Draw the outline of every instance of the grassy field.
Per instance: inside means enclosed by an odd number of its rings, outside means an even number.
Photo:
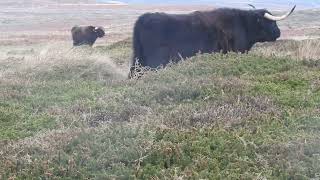
[[[0,2],[0,117],[0,179],[258,179],[320,179],[320,48],[318,10],[296,11],[288,20],[279,22],[282,33],[281,39],[274,43],[259,44],[248,54],[207,54],[199,55],[155,72],[148,72],[140,79],[127,80],[128,62],[131,56],[131,34],[134,21],[141,14],[147,11],[165,11],[171,13],[185,13],[197,9],[209,9],[203,6],[156,7],[124,6],[91,6],[70,5],[38,6],[35,1],[34,7],[7,6]],[[107,36],[98,40],[94,47],[71,48],[69,29],[76,24],[102,25],[106,27]]]
[[[29,46],[1,46],[0,77],[0,179],[55,179],[59,178],[72,179],[305,179],[320,177],[320,61],[319,40],[293,41],[280,41],[276,43],[259,45],[250,53],[245,55],[233,54],[206,54],[197,56],[155,72],[148,72],[139,80],[127,80],[127,62],[131,55],[131,41],[129,39],[110,45],[99,45],[94,48],[85,47],[70,49],[68,44],[59,43],[47,45]]]

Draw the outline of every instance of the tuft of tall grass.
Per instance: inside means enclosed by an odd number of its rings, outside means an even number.
[[[257,47],[252,51],[255,53],[261,54],[265,56],[285,57],[289,57],[294,59],[310,61],[319,60],[320,58],[320,40],[318,39],[310,39],[308,40],[281,40],[277,41],[274,43],[266,43],[255,46]]]

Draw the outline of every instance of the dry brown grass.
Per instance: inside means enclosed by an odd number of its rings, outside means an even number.
[[[8,67],[0,69],[0,76],[5,77],[1,80],[8,81],[8,79],[13,80],[9,77],[17,78],[21,76],[25,77],[21,81],[25,81],[26,76],[32,79],[33,78],[42,73],[53,73],[59,71],[59,69],[69,69],[71,72],[73,68],[77,68],[82,69],[82,73],[77,73],[77,76],[81,76],[92,72],[96,73],[97,78],[103,78],[106,72],[116,79],[122,79],[126,78],[127,74],[127,69],[122,69],[113,62],[107,55],[104,51],[104,54],[94,53],[94,49],[90,47],[79,47],[73,48],[68,44],[60,42],[50,42],[50,43],[42,45],[42,47],[32,47],[24,49],[11,50],[7,50],[7,53],[3,55],[0,60],[0,64],[4,64]]]
[[[301,59],[306,60],[320,60],[320,40],[309,40],[302,42],[299,46],[297,51],[297,55],[296,56]]]
[[[11,157],[20,158],[24,156],[28,156],[28,152],[25,150],[32,149],[36,149],[42,152],[42,153],[46,153],[51,154],[56,152],[62,147],[67,144],[74,138],[81,133],[82,133],[89,130],[73,128],[71,129],[64,129],[62,128],[58,130],[52,130],[41,132],[40,132],[35,136],[27,138],[22,139],[17,141],[1,141],[1,158],[5,157],[7,158]]]
[[[320,58],[320,39],[311,39],[307,40],[280,40],[274,43],[266,43],[255,46],[258,47],[254,49],[254,52],[266,56],[287,57],[288,57],[301,60],[319,60]]]

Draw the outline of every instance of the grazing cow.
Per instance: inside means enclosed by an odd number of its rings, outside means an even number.
[[[73,46],[88,45],[92,46],[95,42],[97,38],[100,38],[104,36],[105,34],[104,28],[103,27],[85,26],[74,26],[71,30],[72,37],[73,41]]]
[[[250,50],[253,45],[257,42],[275,41],[280,35],[280,30],[277,25],[276,21],[282,20],[288,17],[294,11],[295,5],[289,12],[282,16],[274,16],[268,11],[264,9],[245,10],[224,8],[203,12],[197,11],[190,14],[183,14],[147,13],[139,17],[135,24],[133,38],[133,58],[130,64],[130,71],[129,78],[134,74],[136,64],[147,67],[156,68],[162,65],[164,66],[171,61],[179,61],[180,59],[192,56],[199,52],[204,53],[221,52],[226,53],[230,51],[244,53]]]

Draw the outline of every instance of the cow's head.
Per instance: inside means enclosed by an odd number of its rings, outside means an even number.
[[[102,37],[105,35],[105,31],[103,27],[95,27],[94,30],[93,30],[97,37],[101,38]]]
[[[264,9],[260,9],[254,10],[252,11],[253,15],[252,24],[249,26],[254,26],[253,29],[255,29],[254,34],[252,34],[254,37],[255,41],[259,42],[274,41],[279,38],[281,34],[278,26],[276,22],[282,20],[286,19],[294,10],[296,6],[295,6],[291,9],[292,10],[281,16],[275,16],[273,15],[268,11]]]

